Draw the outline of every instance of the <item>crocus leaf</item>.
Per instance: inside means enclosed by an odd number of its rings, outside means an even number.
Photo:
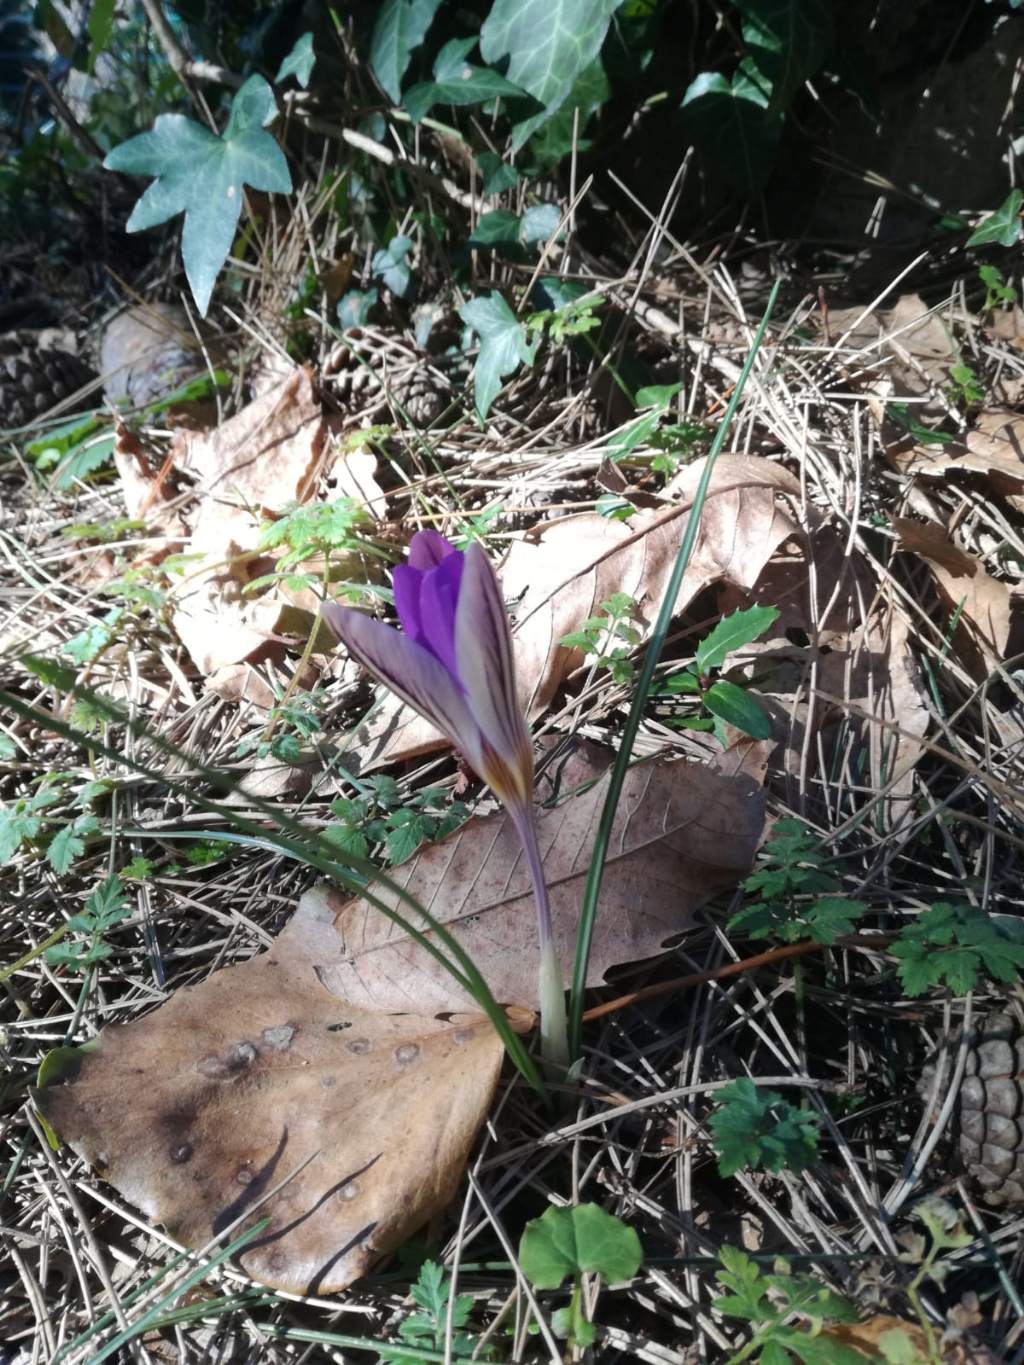
[[[293,187],[284,154],[263,126],[276,112],[271,88],[261,76],[252,76],[235,95],[225,133],[219,137],[180,114],[161,114],[150,131],[138,135],[115,147],[103,162],[106,169],[157,177],[136,204],[125,228],[130,232],[145,230],[184,212],[182,255],[188,280],[200,312],[205,316],[215,280],[230,250],[240,210],[243,187],[285,194]]]
[[[190,1247],[205,1244],[240,1216],[242,1229],[269,1215],[270,1225],[239,1258],[243,1269],[259,1281],[294,1293],[324,1294],[343,1289],[384,1253],[398,1246],[451,1200],[473,1141],[492,1097],[502,1059],[502,1044],[489,1022],[477,1014],[441,1020],[408,1011],[400,1016],[368,1013],[339,1002],[319,980],[319,969],[346,950],[336,930],[337,892],[317,888],[304,896],[291,922],[267,953],[217,972],[134,1023],[106,1027],[95,1044],[51,1069],[54,1081],[35,1092],[36,1103],[56,1133],[142,1211]]]
[[[635,1230],[594,1203],[567,1208],[549,1208],[542,1216],[527,1223],[519,1246],[519,1260],[524,1274],[535,1287],[542,1289],[556,1289],[569,1277],[576,1277],[583,1273],[597,1273],[610,1285],[630,1279],[637,1273],[643,1261],[643,1250]]]

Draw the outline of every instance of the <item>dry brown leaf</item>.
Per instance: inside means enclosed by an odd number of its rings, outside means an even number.
[[[882,419],[882,436],[886,457],[901,472],[929,478],[943,478],[948,473],[970,472],[985,476],[996,491],[1006,495],[1013,507],[1024,508],[1024,423],[1024,417],[1006,410],[990,409],[979,414],[975,426],[967,435],[965,440],[940,444],[917,444],[911,436]]]
[[[177,467],[196,476],[201,492],[235,506],[280,513],[291,502],[303,502],[311,495],[322,472],[326,452],[327,430],[309,366],[296,368],[276,386],[209,433],[178,433],[172,452]]]
[[[821,758],[831,768],[829,736],[845,720],[864,732],[863,716],[876,718],[898,729],[867,725],[871,770],[881,782],[899,779],[890,794],[893,801],[909,797],[913,770],[930,718],[919,670],[911,652],[906,622],[877,594],[871,572],[859,552],[850,553],[834,528],[826,525],[774,557],[750,594],[726,587],[719,595],[718,608],[722,615],[753,604],[776,607],[780,614],[769,634],[741,650],[733,663],[750,662],[749,670],[773,720],[773,733],[784,749],[781,764],[791,774],[808,768],[804,777],[812,776]],[[841,706],[824,699],[839,698]]]
[[[479,1015],[443,1020],[417,1015],[370,1014],[342,1003],[317,982],[317,967],[338,955],[335,893],[319,888],[304,895],[291,923],[266,954],[215,973],[199,986],[179,990],[161,1008],[134,1023],[104,1028],[97,1051],[84,1053],[71,1080],[35,1092],[36,1103],[61,1138],[151,1219],[189,1246],[203,1245],[240,1217],[242,1229],[267,1215],[272,1222],[238,1258],[246,1272],[265,1284],[296,1293],[328,1293],[342,1289],[449,1204],[493,1094],[504,1050],[490,1023]],[[257,1203],[287,1177],[294,1177],[265,1203]]]
[[[636,599],[640,610],[639,628],[647,633],[655,618],[674,562],[703,465],[702,460],[684,469],[666,491],[677,503],[659,511],[638,513],[626,525],[588,512],[543,524],[535,534],[514,543],[500,570],[503,591],[515,617],[514,650],[520,697],[532,718],[542,713],[568,674],[583,661],[580,652],[560,647],[560,638],[574,630],[616,591]],[[675,605],[681,612],[703,588],[720,581],[751,588],[779,544],[797,529],[793,519],[780,503],[780,496],[798,497],[800,483],[780,465],[754,456],[724,455],[716,463],[697,541]],[[388,693],[380,706],[353,738],[362,771],[443,747],[448,743],[435,728]]]
[[[718,888],[733,883],[750,868],[765,818],[762,784],[769,746],[746,740],[720,755],[714,766],[687,762],[641,764],[628,773],[613,828],[587,981],[599,985],[610,967],[650,957],[689,925],[694,910]],[[511,820],[502,813],[472,820],[441,843],[427,847],[392,875],[435,916],[449,927],[479,967],[498,1000],[533,1007],[536,1002],[536,913],[520,843]],[[338,998],[366,1008],[438,1011],[466,1008],[468,1001],[449,974],[369,903],[353,900],[338,917],[340,959],[320,967],[320,979]],[[571,968],[581,896],[607,786],[607,776],[554,808],[539,807],[539,837],[550,894],[556,945],[565,971]],[[568,791],[602,773],[608,757],[587,744],[557,776],[560,791]],[[401,908],[386,890],[379,893],[384,900]]]
[[[925,1333],[918,1323],[887,1314],[878,1314],[862,1322],[829,1324],[822,1328],[819,1339],[861,1352],[872,1365],[882,1360],[881,1338],[888,1332],[900,1332],[908,1338],[919,1360],[925,1363],[933,1358]],[[940,1350],[943,1365],[999,1365],[999,1358],[986,1346],[980,1343],[954,1339],[941,1341]]]
[[[971,641],[985,657],[979,662],[972,662],[970,649],[963,651],[965,663],[983,677],[990,671],[984,660],[1004,659],[1010,634],[1013,597],[1008,585],[988,574],[981,562],[958,547],[949,537],[944,528],[934,523],[923,523],[904,518],[893,518],[892,525],[899,536],[901,548],[917,555],[928,563],[940,592],[953,612],[958,612],[958,633],[965,627]]]
[[[865,368],[871,379],[903,397],[920,397],[947,384],[950,367],[957,362],[957,350],[941,316],[931,311],[918,294],[900,296],[893,308],[865,313],[862,308],[832,309],[829,313],[829,333],[834,342],[842,341],[841,352],[858,351],[857,364]],[[928,409],[926,404],[915,409],[917,416]]]

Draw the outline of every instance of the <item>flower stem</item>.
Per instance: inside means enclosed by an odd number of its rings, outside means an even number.
[[[523,847],[533,886],[538,922],[539,972],[538,991],[540,1013],[541,1054],[546,1070],[554,1076],[563,1079],[569,1063],[568,1036],[564,981],[553,934],[547,888],[532,807],[511,811]]]

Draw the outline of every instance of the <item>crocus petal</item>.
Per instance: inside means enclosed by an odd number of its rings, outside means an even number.
[[[464,555],[457,553],[446,558],[435,568],[423,574],[419,605],[420,611],[418,641],[431,651],[456,678],[458,673],[455,650],[455,631],[456,611],[464,565]]]
[[[432,530],[423,530],[414,535],[410,544],[408,563],[412,568],[422,571],[434,568],[450,555],[460,553],[442,535]]]
[[[501,785],[514,784],[508,799],[527,799],[532,785],[532,748],[524,716],[516,695],[514,666],[508,619],[495,573],[482,549],[474,545],[466,551],[456,615],[455,644],[458,677],[463,686],[486,748],[492,750],[502,772]],[[480,773],[504,800],[507,795],[492,778],[486,766]]]
[[[429,650],[396,630],[353,609],[334,603],[321,605],[321,613],[329,628],[357,660],[386,683],[388,687],[442,731],[478,772],[483,762],[478,729],[467,701],[447,670]]]
[[[421,597],[424,572],[405,564],[395,566],[392,575],[392,582],[396,611],[400,623],[405,633],[415,640],[421,640]]]

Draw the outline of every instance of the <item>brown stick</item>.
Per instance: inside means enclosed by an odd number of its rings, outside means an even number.
[[[779,947],[708,971],[695,973],[646,986],[628,994],[600,1004],[585,1012],[582,1017],[583,1021],[588,1022],[618,1011],[634,1004],[666,994],[753,971],[762,966],[819,951],[825,947],[886,947],[896,936],[889,934],[872,935],[851,935],[837,940],[835,944],[825,945],[809,940]]]

